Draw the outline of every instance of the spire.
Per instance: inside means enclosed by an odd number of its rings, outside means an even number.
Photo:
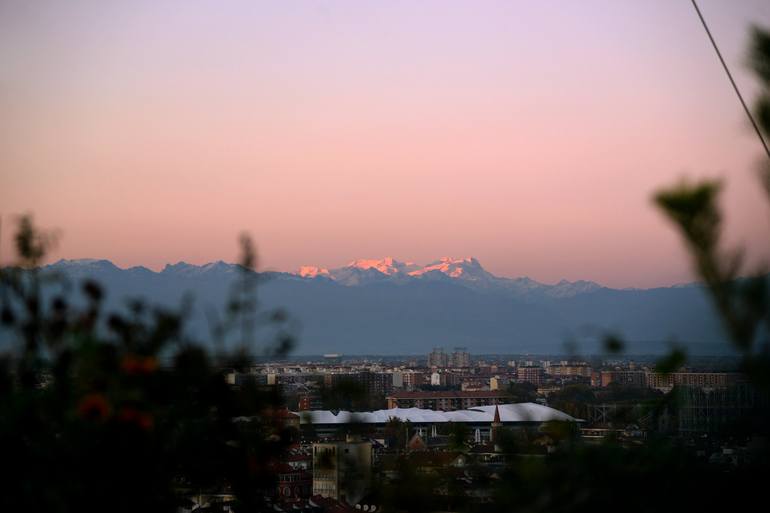
[[[495,405],[495,411],[493,421],[490,428],[490,442],[498,442],[498,431],[502,426],[502,424],[500,416],[499,409],[497,405]]]

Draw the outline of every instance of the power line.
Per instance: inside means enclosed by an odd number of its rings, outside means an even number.
[[[770,160],[770,149],[762,134],[760,129],[745,101],[726,63],[713,36],[695,0],[691,0],[693,6],[699,18],[725,71],[735,92],[761,143],[769,160]]]

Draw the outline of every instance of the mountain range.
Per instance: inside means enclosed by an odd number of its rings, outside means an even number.
[[[474,290],[485,291],[497,291],[509,294],[513,297],[570,297],[576,294],[602,288],[597,283],[585,281],[571,282],[563,280],[555,285],[546,285],[525,277],[514,279],[498,277],[486,271],[474,257],[458,258],[443,257],[426,265],[419,265],[412,262],[401,262],[390,257],[382,259],[366,259],[356,260],[343,267],[331,270],[313,266],[303,266],[293,275],[308,279],[325,278],[346,286],[357,286],[380,282],[388,282],[402,284],[421,281],[425,282],[438,281],[458,284]]]
[[[463,346],[476,353],[559,353],[567,349],[584,353],[597,352],[602,335],[613,333],[625,338],[628,353],[661,354],[673,341],[698,354],[724,354],[730,351],[721,327],[701,286],[696,284],[648,289],[612,289],[590,281],[563,281],[548,285],[525,277],[514,278],[498,277],[485,270],[476,258],[443,258],[424,265],[390,259],[356,260],[335,270],[305,265],[296,272],[259,272],[258,297],[263,307],[283,307],[300,326],[298,354],[337,352],[348,354],[424,354],[434,346]],[[186,294],[194,297],[189,334],[203,340],[209,338],[206,312],[225,306],[233,280],[239,276],[239,266],[220,261],[202,265],[179,262],[156,272],[144,267],[120,268],[106,260],[61,260],[43,268],[76,280],[91,278],[105,286],[109,308],[123,309],[126,298],[143,298],[155,305],[178,306]]]

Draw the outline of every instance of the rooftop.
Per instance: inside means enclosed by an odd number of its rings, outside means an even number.
[[[494,420],[495,408],[499,408],[500,419],[502,423],[525,422],[568,421],[573,422],[579,420],[563,412],[543,405],[532,403],[518,403],[493,406],[481,406],[465,410],[449,411],[440,411],[416,408],[398,408],[365,412],[353,412],[341,411],[336,413],[326,410],[301,412],[302,423],[331,424],[363,423],[368,424],[384,424],[393,419],[415,423],[424,423],[428,424],[450,422],[490,423]]]

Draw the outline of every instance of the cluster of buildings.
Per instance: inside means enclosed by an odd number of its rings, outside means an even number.
[[[705,434],[715,433],[733,419],[750,414],[757,398],[745,390],[743,377],[739,373],[684,369],[666,374],[655,371],[654,361],[594,361],[496,357],[474,358],[462,347],[449,352],[436,347],[425,358],[352,359],[336,354],[306,362],[271,362],[254,367],[249,373],[227,373],[227,381],[234,387],[248,382],[267,387],[279,387],[287,403],[280,419],[294,434],[294,442],[283,460],[272,464],[277,477],[274,488],[264,493],[273,511],[343,512],[348,511],[380,511],[383,497],[372,490],[398,477],[404,463],[415,472],[442,476],[444,484],[432,491],[441,494],[468,488],[481,501],[485,484],[493,482],[508,458],[523,456],[510,453],[501,440],[515,436],[517,451],[538,455],[558,450],[561,437],[551,427],[554,422],[570,426],[568,436],[591,443],[610,436],[625,443],[644,443],[647,431],[664,428],[667,433],[703,441]],[[649,393],[661,397],[672,390],[681,395],[677,412],[666,412],[662,418],[651,419],[637,398]],[[590,392],[595,400],[576,409],[557,409],[559,393],[572,385]],[[370,399],[371,408],[332,407],[327,392],[339,388]]]
[[[370,399],[365,405],[368,409],[413,407],[440,410],[456,410],[504,403],[510,398],[512,387],[523,385],[534,388],[540,401],[546,404],[548,395],[570,384],[583,384],[597,389],[618,386],[654,389],[666,394],[676,387],[725,388],[741,383],[744,377],[736,372],[723,372],[711,370],[681,370],[670,373],[657,372],[653,361],[638,363],[631,361],[618,362],[538,359],[473,358],[465,347],[456,347],[450,352],[438,346],[423,358],[408,357],[400,359],[346,359],[340,354],[325,355],[319,360],[300,363],[280,362],[266,363],[253,368],[249,373],[232,373],[228,375],[229,383],[236,386],[250,381],[260,385],[280,387],[290,402],[287,406],[296,411],[320,410],[337,406],[325,399],[325,392],[346,387],[357,390],[360,396]]]
[[[745,377],[741,373],[731,372],[679,372],[663,373],[657,372],[653,369],[607,369],[609,370],[594,371],[591,375],[591,385],[599,387],[606,387],[612,384],[636,387],[645,387],[654,389],[664,392],[669,392],[676,386],[692,386],[708,388],[729,387],[745,381]]]
[[[532,438],[544,440],[536,451],[545,452],[555,445],[543,432],[543,426],[552,422],[577,424],[578,420],[560,411],[538,404],[524,403],[520,404],[501,404],[447,412],[417,408],[397,408],[363,412],[328,411],[290,412],[300,427],[295,433],[296,439],[283,461],[274,465],[277,476],[274,490],[266,494],[274,511],[337,511],[377,511],[383,507],[382,496],[372,492],[399,478],[399,465],[407,464],[419,474],[442,474],[448,471],[450,479],[458,473],[467,485],[470,478],[462,471],[472,465],[477,473],[481,468],[487,479],[500,470],[506,459],[521,456],[508,453],[498,444],[504,433],[529,433]],[[450,441],[451,426],[462,426],[465,434],[460,443]]]
[[[465,410],[444,411],[416,408],[398,408],[361,412],[319,410],[307,412],[271,411],[268,416],[242,417],[234,420],[247,428],[250,422],[266,422],[280,429],[281,435],[291,440],[284,454],[277,460],[265,462],[274,477],[260,491],[268,511],[283,512],[344,513],[358,511],[376,512],[383,509],[383,491],[401,477],[405,465],[419,476],[439,477],[447,487],[464,487],[474,490],[472,500],[479,499],[478,492],[491,494],[491,488],[506,462],[520,457],[529,450],[541,455],[555,449],[556,443],[544,428],[555,421],[576,426],[579,420],[550,407],[532,403],[520,403],[478,407]],[[226,490],[215,493],[193,493],[189,495],[189,511],[219,508],[226,512],[234,499]],[[529,446],[519,443],[515,453],[503,445],[505,437],[516,435],[537,442]],[[440,497],[457,491],[438,487],[423,492]],[[463,428],[461,437],[451,435],[459,427]]]

